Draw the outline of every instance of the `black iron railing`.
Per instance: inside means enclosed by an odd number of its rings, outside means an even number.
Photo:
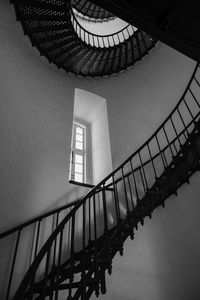
[[[12,288],[13,282],[17,281],[18,277],[16,266],[22,265],[23,263],[21,259],[26,257],[25,268],[29,267],[31,263],[32,263],[45,242],[44,237],[44,232],[46,225],[50,229],[48,230],[50,235],[58,225],[63,218],[65,217],[78,201],[75,201],[50,211],[30,220],[0,234],[0,246],[5,242],[9,241],[12,246],[13,250],[11,257],[8,250],[8,258],[9,264],[6,269],[7,271],[7,281],[6,294],[5,298],[6,300],[10,299],[10,293],[12,292]],[[23,257],[19,256],[20,251],[23,251]]]
[[[77,203],[55,229],[35,258],[14,296],[14,300],[23,299],[33,299],[33,295],[39,293],[43,300],[46,294],[53,299],[58,299],[60,290],[67,289],[68,299],[88,299],[94,290],[97,296],[100,288],[102,293],[106,293],[105,278],[105,270],[111,273],[111,262],[115,252],[110,251],[115,246],[122,255],[123,249],[120,240],[124,241],[127,236],[123,234],[121,227],[128,225],[129,234],[132,239],[134,235],[133,229],[137,228],[138,221],[143,225],[145,216],[150,216],[157,205],[164,205],[166,199],[172,194],[177,194],[177,190],[184,182],[188,182],[189,178],[199,167],[199,159],[190,158],[198,151],[193,149],[196,145],[200,128],[199,122],[200,110],[200,77],[199,66],[197,65],[187,86],[180,100],[167,118],[147,141],[122,164],[97,185],[84,197]],[[81,276],[78,280],[74,274],[78,269]],[[113,236],[118,236],[113,247]],[[115,243],[120,243],[118,248]],[[76,264],[79,259],[80,264]]]
[[[114,47],[114,46],[124,42],[126,40],[133,36],[134,34],[137,30],[134,26],[129,24],[124,27],[120,30],[114,33],[106,35],[98,35],[88,31],[79,23],[74,13],[73,9],[71,9],[71,21],[74,29],[78,36],[81,40],[89,45],[100,48],[105,48]]]
[[[88,21],[97,22],[104,22],[112,20],[116,18],[114,15],[107,11],[103,9],[98,6],[87,0],[72,0],[71,2],[73,9],[74,7],[79,14],[80,12],[80,15],[79,16]]]

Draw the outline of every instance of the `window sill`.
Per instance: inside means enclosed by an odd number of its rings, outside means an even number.
[[[74,184],[80,186],[91,188],[95,187],[93,186],[95,185],[85,183],[79,182],[73,180],[69,180],[69,183]]]

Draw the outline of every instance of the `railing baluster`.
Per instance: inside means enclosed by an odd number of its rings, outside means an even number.
[[[98,257],[97,258],[98,254],[98,250],[97,246],[98,248],[97,239],[97,221],[96,212],[96,208],[95,193],[93,196],[93,207],[94,223],[94,232],[95,248],[94,256],[95,270],[95,293],[97,297],[99,294],[99,274],[98,259],[97,261]]]
[[[54,249],[53,262],[53,266],[57,265],[56,264],[56,258],[57,244],[57,238],[56,236],[54,243]],[[55,228],[57,228],[59,219],[59,212],[57,212],[56,215],[56,224]]]
[[[73,270],[74,266],[74,248],[75,226],[75,212],[72,217],[71,224],[71,233],[70,238],[71,236],[70,243],[70,270],[69,283],[68,296],[68,300],[70,300],[72,297],[72,286],[74,278],[74,274]]]
[[[122,176],[124,191],[126,204],[127,210],[127,214],[131,213],[130,212],[130,210],[128,200],[127,192],[125,180],[123,166],[121,170],[122,170]]]
[[[88,202],[89,200],[89,225],[88,223],[89,227],[89,242],[91,242],[91,199],[90,196]]]
[[[132,192],[130,181],[130,177],[129,179],[130,174],[127,178],[128,180],[128,184],[130,193],[132,208],[132,212],[134,209],[134,204]]]
[[[19,230],[17,234],[17,237],[15,247],[14,254],[12,262],[11,270],[9,280],[7,289],[6,300],[9,300],[10,293],[12,280],[13,276],[14,270],[16,259],[19,243],[21,232],[21,230]]]
[[[47,279],[49,268],[50,255],[51,251],[51,246],[48,250],[46,259],[45,271],[43,284],[42,293],[42,299],[45,299],[46,293],[47,283]]]
[[[189,133],[184,120],[179,110],[179,108],[177,108],[177,111],[183,125],[186,132],[187,132],[187,136],[189,137]],[[184,135],[186,139],[185,133],[184,131]]]
[[[146,176],[143,164],[141,157],[141,155],[139,151],[138,154],[141,166],[140,170],[140,172],[142,168],[142,170],[143,176],[141,174],[141,176],[143,183],[144,189],[147,193],[148,189],[148,185]],[[144,181],[142,177],[145,176],[144,177]],[[146,189],[145,187],[146,185]]]
[[[38,223],[37,233],[36,238],[35,251],[34,258],[36,258],[38,247],[39,240],[40,230],[41,220],[39,220]]]
[[[116,188],[115,184],[116,186],[114,176],[113,174],[112,179],[114,194],[114,199],[115,207],[116,219],[117,225],[120,219],[120,213],[119,204],[117,192]]]
[[[134,185],[136,196],[136,202],[138,203],[140,199],[139,198],[139,194],[136,182],[135,173],[134,168],[133,170],[132,160],[132,158],[130,161],[131,171],[133,179]]]
[[[165,125],[164,124],[162,128],[163,130],[167,141],[172,157],[173,158],[174,158],[174,154],[172,150],[171,144],[170,144],[168,136],[165,129]]]
[[[82,287],[81,300],[85,300],[86,289],[85,274],[86,276],[85,271],[85,262],[86,264],[85,258],[86,260],[85,255],[85,247],[86,243],[85,245],[86,233],[86,219],[85,208],[86,202],[84,202],[82,206],[83,208],[83,229],[82,233],[83,231],[82,242],[82,264],[81,281]]]
[[[150,157],[151,162],[155,177],[156,180],[158,178],[157,175],[156,169],[154,164],[151,151],[149,145],[149,143],[147,143],[147,146]]]
[[[183,101],[187,108],[191,116],[192,120],[194,120],[194,116],[191,111],[184,97],[183,100]]]
[[[63,232],[64,228],[62,228],[62,230],[60,232],[59,248],[58,261],[58,263],[56,267],[57,268],[56,273],[56,278],[55,293],[55,300],[58,300],[59,294],[59,283],[60,267],[61,263],[62,251],[63,235]]]
[[[168,165],[167,162],[164,151],[161,150],[160,144],[158,140],[157,133],[155,136],[159,151],[159,152],[161,156],[162,162],[164,167],[164,171]]]
[[[103,205],[104,221],[104,233],[107,233],[108,229],[108,225],[107,212],[106,196],[105,189],[105,184],[103,184],[102,195],[103,201]]]
[[[182,146],[179,135],[178,136],[177,130],[175,126],[173,121],[172,116],[170,116],[170,120],[173,127],[174,131],[176,135],[176,137],[178,140],[180,148],[182,148]],[[177,148],[176,151],[177,153]]]

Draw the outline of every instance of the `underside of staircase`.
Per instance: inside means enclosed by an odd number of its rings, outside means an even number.
[[[25,34],[30,38],[32,45],[38,49],[41,55],[44,55],[50,63],[54,63],[57,67],[62,69],[69,73],[92,77],[101,77],[116,74],[129,68],[142,59],[155,45],[157,40],[142,31],[134,29],[131,25],[111,35],[96,35],[89,32],[80,25],[73,10],[73,7],[84,14],[92,9],[90,16],[94,19],[108,20],[110,14],[103,10],[104,14],[94,5],[88,1],[77,1],[63,0],[32,0],[18,0],[13,2],[17,18],[21,23]]]

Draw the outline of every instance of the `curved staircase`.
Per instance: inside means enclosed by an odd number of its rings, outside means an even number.
[[[44,216],[41,217],[13,230],[17,235],[16,243],[7,293],[7,299],[19,300],[26,299],[89,299],[93,293],[97,295],[106,293],[106,273],[112,275],[112,261],[117,252],[123,255],[124,242],[129,236],[133,241],[135,232],[139,224],[143,225],[146,217],[151,218],[154,210],[159,206],[165,206],[165,202],[172,194],[177,195],[178,189],[185,183],[189,184],[189,179],[195,172],[200,170],[200,105],[199,101],[200,87],[200,69],[197,65],[183,94],[176,106],[167,118],[147,141],[123,163],[96,186],[84,197],[68,207],[63,217],[59,222],[58,213],[66,208],[61,208],[53,212],[56,218],[53,222],[53,230],[42,247],[38,250],[38,243],[40,228],[40,223]],[[17,289],[13,298],[9,298],[21,230],[26,226],[35,222],[37,231],[32,240],[35,248],[33,261]],[[11,233],[11,231],[0,236],[2,238]],[[52,217],[52,211],[47,215]]]
[[[88,1],[80,1],[60,0],[12,0],[14,5],[17,18],[21,23],[25,34],[30,38],[32,45],[38,49],[41,55],[44,55],[50,63],[54,63],[59,68],[61,68],[68,73],[72,73],[79,75],[93,77],[102,77],[108,75],[116,74],[127,69],[143,58],[155,45],[157,40],[138,29],[135,30],[133,26],[129,25],[118,32],[108,35],[96,35],[88,31],[81,26],[78,21],[73,10],[73,6],[84,14],[88,14],[93,18],[108,19],[110,15],[106,13],[102,15],[102,11]],[[91,8],[93,13],[89,14]]]

